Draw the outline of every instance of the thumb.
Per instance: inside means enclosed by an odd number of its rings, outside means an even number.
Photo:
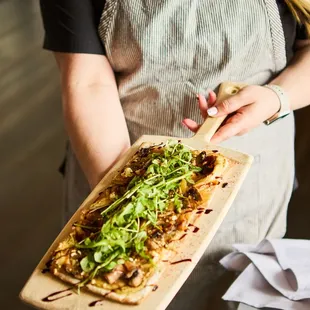
[[[242,107],[250,104],[254,102],[253,101],[251,97],[251,92],[250,92],[245,88],[238,93],[222,101],[218,102],[212,107],[207,110],[208,115],[212,117],[217,117],[227,115],[232,113],[238,110]]]

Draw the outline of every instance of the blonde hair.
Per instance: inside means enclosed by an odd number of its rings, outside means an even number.
[[[286,3],[289,8],[294,16],[299,25],[304,25],[307,31],[308,37],[309,39],[310,37],[310,0],[285,0]]]

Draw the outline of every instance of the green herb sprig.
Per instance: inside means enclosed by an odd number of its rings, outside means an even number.
[[[83,250],[87,253],[80,263],[81,269],[90,275],[86,280],[80,283],[80,287],[96,276],[101,271],[105,272],[113,270],[115,266],[124,262],[134,253],[151,262],[151,258],[147,251],[145,244],[148,237],[147,230],[151,227],[161,230],[157,225],[159,214],[163,213],[168,208],[169,204],[173,203],[177,212],[181,212],[183,205],[182,196],[178,190],[183,179],[190,183],[193,183],[192,176],[194,172],[199,172],[201,169],[192,164],[192,152],[184,145],[174,140],[170,140],[165,145],[162,152],[150,152],[150,161],[145,174],[143,177],[134,177],[128,185],[125,194],[119,198],[101,212],[104,222],[101,228],[100,232],[94,240],[87,238],[75,246]]]

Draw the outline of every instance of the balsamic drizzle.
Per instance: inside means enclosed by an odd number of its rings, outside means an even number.
[[[222,188],[223,188],[227,187],[228,183],[227,182],[222,184]]]
[[[94,301],[88,304],[90,305],[87,306],[91,307],[100,306],[103,304],[104,300],[97,300],[95,301]]]
[[[106,301],[101,299],[99,300],[97,300],[90,303],[89,304],[88,306],[91,307],[100,306]],[[109,292],[104,295],[102,296],[105,297],[111,293],[112,292]]]
[[[158,285],[154,285],[153,289],[152,290],[152,291],[156,291],[158,289]]]
[[[180,260],[175,262],[171,262],[170,264],[173,265],[185,262],[192,262],[192,260],[190,259],[182,259],[184,260]]]
[[[71,291],[72,289],[73,288],[68,288],[70,289],[67,289],[55,292],[56,293],[53,293],[42,299],[42,301],[47,302],[52,302],[57,300],[60,299],[67,297],[73,294],[74,293],[68,291]],[[69,293],[64,295],[63,295],[64,292],[68,292]],[[58,298],[57,295],[60,295]]]
[[[186,232],[185,234],[184,234],[178,239],[181,240],[187,236]]]
[[[193,233],[197,233],[200,229],[200,228],[192,224],[189,224],[190,227],[194,227]]]
[[[193,231],[195,233],[197,233],[200,229],[201,228],[195,227]]]

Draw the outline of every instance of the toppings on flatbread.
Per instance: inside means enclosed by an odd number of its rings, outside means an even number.
[[[81,212],[80,219],[72,226],[72,231],[66,240],[62,241],[52,256],[52,261],[49,268],[52,273],[65,281],[76,285],[80,288],[85,286],[90,289],[109,298],[128,303],[137,303],[129,299],[130,295],[143,290],[151,278],[163,270],[163,261],[174,255],[173,244],[176,240],[181,240],[191,224],[199,209],[209,201],[224,172],[228,162],[226,158],[217,152],[209,151],[194,151],[177,141],[168,141],[165,145],[143,146],[114,178],[109,186],[102,190],[95,201]]]

